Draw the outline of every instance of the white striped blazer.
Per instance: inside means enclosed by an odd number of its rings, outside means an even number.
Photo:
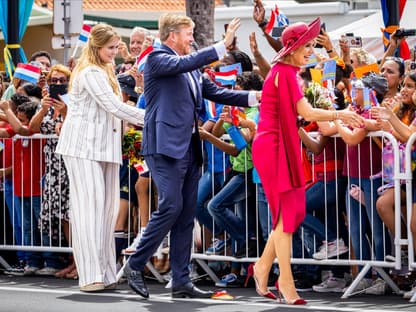
[[[122,133],[121,120],[125,120],[133,124],[139,125],[143,125],[144,121],[144,110],[130,106],[122,102],[121,99],[114,94],[106,74],[104,70],[96,66],[89,66],[78,73],[73,82],[72,88],[69,94],[69,102],[67,115],[63,125],[56,150],[57,153],[64,155],[100,161],[122,163],[121,143]]]

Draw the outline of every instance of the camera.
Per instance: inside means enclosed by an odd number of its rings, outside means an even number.
[[[276,39],[280,38],[282,34],[284,29],[286,28],[284,27],[274,27],[272,30],[271,36]]]
[[[410,70],[416,70],[416,62],[415,61],[411,61],[413,62],[410,62]]]
[[[362,38],[358,36],[354,36],[354,34],[352,33],[347,33],[341,38],[346,42],[348,46],[354,48],[358,48],[362,47]]]
[[[401,38],[409,36],[416,36],[416,29],[397,29],[395,33],[395,37]]]

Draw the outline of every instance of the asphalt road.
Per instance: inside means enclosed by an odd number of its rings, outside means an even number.
[[[284,311],[334,311],[347,312],[376,311],[391,312],[416,311],[416,304],[412,304],[397,295],[376,296],[366,295],[360,295],[345,299],[340,299],[340,294],[320,294],[312,292],[301,293],[303,297],[309,301],[307,306],[290,306],[258,297],[253,288],[228,289],[229,294],[235,296],[235,300],[191,299],[171,299],[170,290],[165,288],[165,285],[152,281],[148,282],[151,297],[147,300],[140,298],[131,291],[126,283],[120,284],[116,290],[90,294],[81,293],[78,289],[77,281],[61,279],[38,277],[13,277],[0,275],[0,312],[18,312],[22,311],[33,312],[54,312],[58,311],[79,312],[131,311],[138,312],[150,311],[155,312],[180,312],[189,311],[208,312],[233,311],[237,312]],[[197,285],[203,289],[214,289],[206,282],[201,282]]]

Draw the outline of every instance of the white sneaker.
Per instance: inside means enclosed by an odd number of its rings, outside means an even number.
[[[319,260],[328,259],[345,253],[349,250],[347,246],[344,243],[343,239],[341,237],[340,239],[336,239],[328,243],[327,241],[323,241],[323,243],[318,252],[314,253],[313,256],[314,259]]]
[[[138,234],[133,241],[131,245],[122,251],[123,256],[124,255],[129,255],[127,256],[133,255],[136,251],[136,250],[141,238],[141,233],[138,233]]]
[[[51,267],[45,267],[36,271],[35,272],[36,275],[47,276],[54,276],[57,271],[58,273],[58,269]]]
[[[321,293],[328,292],[334,292],[341,293],[345,287],[346,286],[346,282],[344,278],[329,277],[329,278],[318,285],[315,285],[312,287],[315,292],[323,292]]]
[[[36,273],[39,269],[39,267],[36,267],[27,265],[24,269],[24,276],[28,276],[35,275]]]
[[[378,295],[384,295],[386,292],[387,286],[386,282],[382,279],[381,278],[377,278],[376,280],[372,282],[371,286],[365,290],[365,294]]]
[[[360,280],[358,284],[353,291],[355,293],[359,293],[364,292],[367,288],[371,287],[372,283],[372,279],[367,278],[363,278],[365,279]],[[343,288],[343,292],[345,292],[348,288],[350,286]]]
[[[414,283],[411,290],[404,293],[403,298],[406,299],[411,299],[414,295],[416,292],[416,283]]]

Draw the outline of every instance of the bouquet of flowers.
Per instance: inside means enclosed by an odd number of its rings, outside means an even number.
[[[129,159],[129,166],[134,166],[138,164],[143,164],[144,158],[140,153],[142,141],[142,132],[137,130],[131,127],[128,132],[124,135],[123,139],[122,148],[122,154],[124,159]]]
[[[328,89],[315,82],[311,82],[308,87],[305,91],[305,96],[309,102],[314,108],[318,108],[325,109],[329,108],[332,104],[330,96]]]

